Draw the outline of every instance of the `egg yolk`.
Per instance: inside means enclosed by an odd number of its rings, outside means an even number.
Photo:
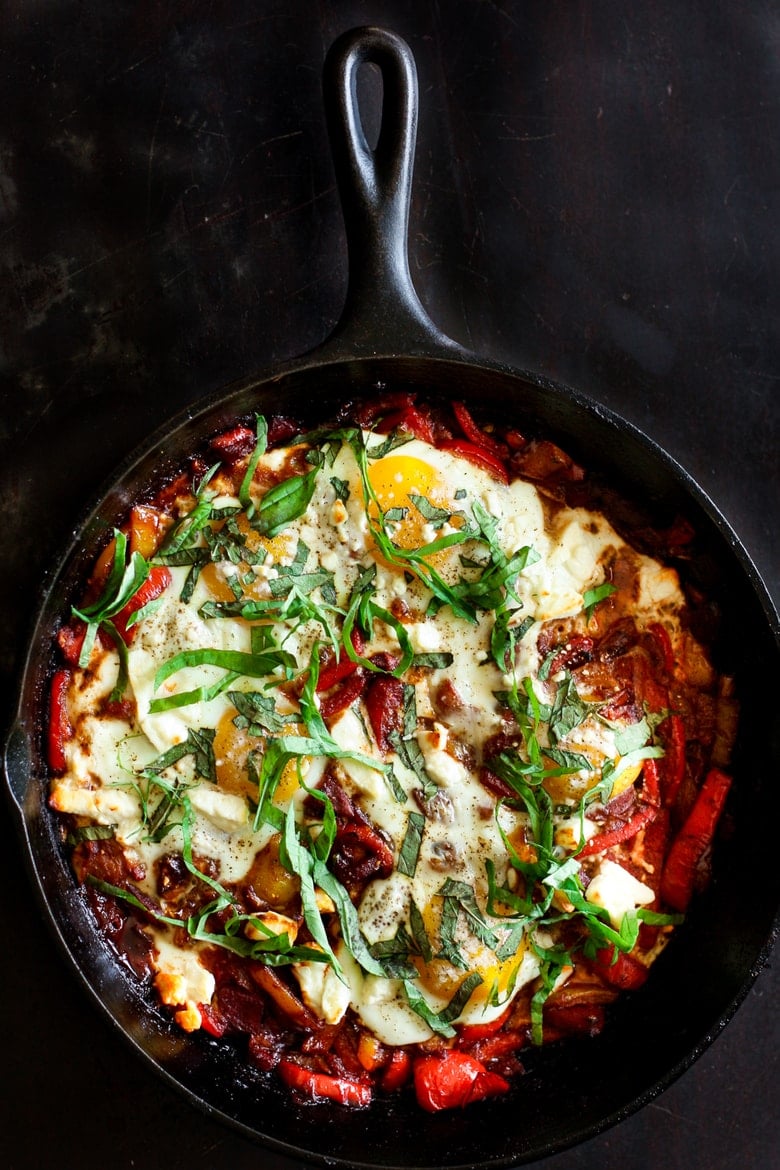
[[[213,745],[215,760],[216,779],[220,788],[229,793],[257,799],[257,785],[250,780],[246,764],[248,754],[259,746],[258,738],[249,735],[245,729],[237,728],[233,722],[234,717],[239,713],[232,706],[222,716],[216,729]]]
[[[247,766],[247,758],[250,752],[261,750],[263,742],[260,737],[250,735],[246,729],[235,726],[234,719],[239,712],[231,706],[222,716],[216,729],[213,745],[217,783],[224,791],[258,800],[257,784],[250,778]],[[290,760],[284,767],[273,798],[277,804],[286,805],[292,798],[299,785],[298,769],[296,760]],[[291,723],[286,732],[291,735],[305,735],[305,728],[300,724]],[[304,771],[310,757],[303,757],[300,762]]]
[[[234,520],[245,541],[245,545],[250,553],[256,553],[261,549],[265,549],[268,564],[278,563],[294,555],[295,547],[293,538],[290,534],[283,532],[274,537],[261,536],[250,524],[245,514],[240,512]],[[223,563],[217,564],[210,562],[203,567],[201,579],[216,600],[228,602],[235,601],[235,595],[228,582]],[[260,566],[253,566],[242,560],[238,565],[229,567],[235,568],[244,596],[251,599],[257,600],[267,597],[266,578],[260,573],[253,577]]]
[[[469,934],[458,941],[458,945],[468,965],[468,970],[457,967],[444,958],[434,958],[427,963],[419,956],[414,959],[419,973],[420,982],[426,990],[440,997],[450,999],[470,972],[476,971],[481,975],[483,982],[477,986],[470,998],[469,1003],[485,1002],[491,994],[506,995],[511,988],[515,974],[521,964],[525,948],[525,940],[521,941],[516,951],[506,959],[500,960],[492,950],[473,935]],[[423,921],[427,935],[432,940],[438,938],[441,919],[441,898],[427,903],[422,912]]]
[[[566,749],[587,757],[593,771],[582,775],[576,773],[547,777],[543,782],[543,786],[553,800],[561,803],[568,800],[579,800],[599,782],[602,769],[608,758],[605,753],[589,744],[569,743]],[[642,770],[642,761],[630,764],[620,770],[620,757],[615,761],[617,770],[609,799],[613,799],[634,784]]]
[[[368,465],[368,478],[379,506],[384,513],[392,509],[405,509],[403,519],[396,521],[391,519],[390,533],[395,544],[404,549],[413,549],[430,542],[430,535],[424,533],[426,519],[413,503],[409,496],[418,495],[424,497],[435,507],[448,507],[446,486],[435,468],[419,458],[403,455],[391,455]],[[377,516],[377,506],[372,502],[369,509],[370,517],[375,520]]]

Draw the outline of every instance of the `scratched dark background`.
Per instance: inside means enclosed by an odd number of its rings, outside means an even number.
[[[326,48],[338,32],[364,22],[387,25],[410,41],[420,73],[421,113],[410,237],[411,266],[420,296],[441,329],[473,349],[573,384],[640,426],[688,468],[734,525],[776,599],[780,596],[778,549],[778,356],[780,11],[768,3],[472,0],[268,0],[78,3],[68,0],[4,0],[0,8],[0,496],[3,501],[2,680],[9,696],[42,576],[86,502],[129,449],[167,417],[208,391],[316,346],[337,322],[346,289],[345,246],[321,103],[321,67]],[[298,1164],[263,1150],[199,1113],[141,1066],[83,996],[29,899],[10,825],[4,818],[2,1008],[5,1084],[0,1098],[0,1161],[11,1170],[50,1166],[291,1170]],[[779,1167],[777,969],[768,966],[730,1024],[704,1056],[654,1103],[598,1138],[543,1162],[548,1169],[717,1170]]]

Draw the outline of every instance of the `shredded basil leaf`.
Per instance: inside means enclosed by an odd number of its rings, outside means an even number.
[[[239,501],[250,517],[254,510],[254,506],[250,496],[250,489],[259,460],[266,451],[268,430],[267,423],[263,415],[256,414],[256,444],[247,466],[239,491]]]
[[[588,590],[583,595],[583,609],[589,622],[597,605],[617,591],[616,587],[610,583],[606,582],[599,586]]]
[[[412,811],[408,816],[406,832],[400,849],[397,867],[397,871],[413,878],[418,862],[426,819],[423,814]]]
[[[296,662],[292,655],[279,650],[265,652],[257,655],[238,651],[205,648],[184,651],[172,657],[157,670],[154,680],[154,688],[158,689],[172,675],[185,668],[206,665],[218,667],[235,674],[250,677],[264,677],[271,674],[280,667],[289,666],[295,668]]]
[[[438,1012],[434,1011],[414,984],[407,980],[402,981],[402,989],[411,1009],[424,1020],[434,1032],[446,1037],[455,1036],[455,1030],[452,1026],[452,1021],[456,1020],[461,1014],[476,987],[482,984],[483,980],[478,971],[472,971],[462,982],[446,1007]]]
[[[250,520],[251,525],[258,533],[271,537],[277,535],[305,512],[313,495],[319,468],[316,467],[304,475],[293,476],[282,481],[269,490],[255,508]]]

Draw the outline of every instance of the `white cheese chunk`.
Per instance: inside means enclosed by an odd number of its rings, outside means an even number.
[[[554,837],[555,845],[563,849],[567,852],[571,852],[578,848],[581,836],[587,841],[598,832],[598,825],[586,817],[573,816],[556,822]]]
[[[214,976],[202,966],[195,951],[172,945],[161,933],[154,931],[156,953],[153,958],[153,963],[156,970],[155,984],[163,1002],[170,1006],[179,1005],[189,1005],[210,1004],[215,988]]]
[[[113,788],[88,789],[74,786],[64,781],[57,781],[52,788],[51,806],[60,812],[89,817],[102,825],[137,823],[139,815],[139,802],[132,793]]]
[[[349,984],[341,979],[332,966],[324,962],[304,961],[293,965],[293,970],[301,988],[302,997],[307,1006],[320,1018],[331,1024],[336,1024],[342,1019],[350,1004],[351,993]]]
[[[601,861],[597,872],[587,887],[586,898],[590,902],[607,910],[612,924],[618,930],[625,914],[640,906],[649,905],[655,898],[653,890],[638,880],[620,865],[606,858]]]

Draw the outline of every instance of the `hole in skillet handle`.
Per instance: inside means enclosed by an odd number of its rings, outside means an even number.
[[[348,287],[344,309],[335,330],[322,349],[332,356],[400,353],[451,356],[468,353],[436,327],[422,306],[413,284],[408,264],[408,228],[418,109],[418,89],[416,65],[410,47],[397,35],[385,29],[369,27],[352,29],[333,42],[323,69],[323,97],[333,160],[344,219],[348,252]],[[377,66],[381,80],[381,111],[375,147],[369,145],[360,111],[366,64]]]

